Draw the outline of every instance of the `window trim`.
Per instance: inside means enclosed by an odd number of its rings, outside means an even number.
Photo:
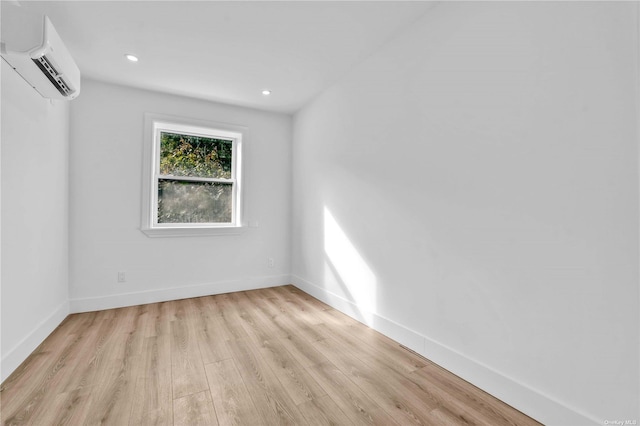
[[[223,235],[234,235],[243,233],[246,228],[244,216],[245,209],[244,200],[245,196],[242,179],[242,145],[246,142],[247,128],[242,126],[152,113],[144,113],[144,140],[143,149],[141,231],[150,237],[169,237]],[[229,140],[233,140],[232,179],[215,179],[191,177],[180,177],[170,176],[171,180],[208,181],[221,181],[233,183],[233,219],[231,223],[183,223],[177,224],[157,222],[158,188],[158,180],[162,178],[159,172],[159,135],[161,131],[188,134]]]

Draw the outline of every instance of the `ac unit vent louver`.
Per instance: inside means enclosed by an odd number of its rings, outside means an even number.
[[[41,57],[32,60],[40,69],[54,86],[56,87],[60,94],[66,97],[70,96],[73,92],[69,87],[69,86],[64,80],[59,72],[54,68],[50,62],[45,56],[41,56]]]

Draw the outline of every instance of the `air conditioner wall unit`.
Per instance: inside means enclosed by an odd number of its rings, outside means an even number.
[[[3,59],[14,69],[44,98],[68,100],[76,98],[80,92],[80,72],[74,60],[47,16],[29,11],[20,6],[2,4],[2,11],[0,52]]]

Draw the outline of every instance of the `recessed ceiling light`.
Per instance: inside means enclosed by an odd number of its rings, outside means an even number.
[[[271,91],[269,90],[263,90],[262,93],[263,95],[267,96],[271,94]]]
[[[132,54],[125,54],[126,59],[127,59],[132,62],[138,62],[138,57]]]

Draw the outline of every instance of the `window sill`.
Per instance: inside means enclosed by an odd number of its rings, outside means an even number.
[[[245,226],[222,226],[218,227],[178,227],[156,228],[142,228],[140,229],[146,236],[154,238],[161,237],[182,237],[207,236],[241,235],[245,232],[246,228]]]

